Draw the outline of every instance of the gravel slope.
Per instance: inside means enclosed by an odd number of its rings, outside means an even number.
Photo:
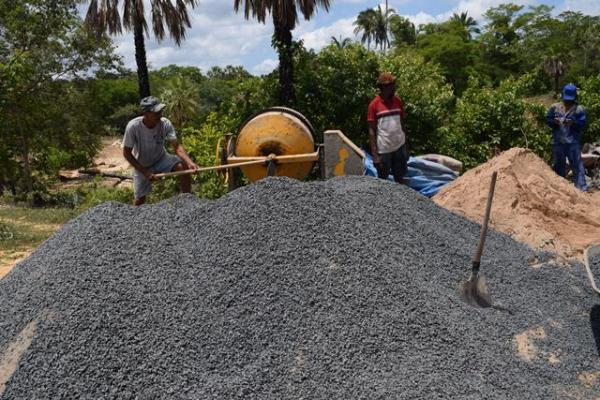
[[[596,296],[589,290],[580,263],[563,268],[548,262],[533,268],[527,265],[535,254],[527,247],[496,231],[489,231],[481,267],[498,308],[481,310],[462,303],[456,294],[456,287],[467,275],[480,226],[450,212],[403,186],[366,177],[348,177],[306,184],[284,178],[270,178],[237,190],[216,202],[201,201],[190,195],[139,208],[113,203],[102,204],[67,224],[0,282],[0,352],[5,350],[33,329],[32,337],[0,399],[114,398],[167,399],[551,399],[586,398],[600,395],[598,350],[594,333],[599,331]]]

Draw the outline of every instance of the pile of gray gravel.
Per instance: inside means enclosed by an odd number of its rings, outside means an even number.
[[[533,251],[504,234],[490,231],[481,264],[497,308],[478,309],[461,302],[456,293],[457,284],[466,277],[480,226],[440,207],[404,186],[366,177],[350,177],[306,184],[284,178],[271,178],[240,189],[216,201],[201,201],[190,195],[139,208],[108,202],[71,221],[0,282],[0,353],[25,335],[31,338],[3,392],[2,399],[122,398],[159,399],[560,399],[599,397],[598,373],[600,366],[595,338],[600,312],[591,312],[597,303],[579,264],[563,267],[548,262],[531,267]]]

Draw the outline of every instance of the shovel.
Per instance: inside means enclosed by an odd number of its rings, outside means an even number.
[[[593,265],[593,261],[597,259],[600,255],[600,244],[594,244],[594,245],[587,247],[584,252],[584,265],[593,290],[600,296],[600,288],[598,288],[594,274],[592,270]]]
[[[459,295],[465,302],[471,305],[485,308],[493,306],[488,286],[484,277],[480,272],[480,263],[486,236],[491,208],[497,176],[497,172],[495,170],[492,175],[488,197],[485,212],[484,219],[480,234],[479,243],[473,258],[471,273],[468,279],[462,282],[459,287]]]

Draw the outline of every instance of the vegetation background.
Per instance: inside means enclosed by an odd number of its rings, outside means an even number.
[[[580,101],[588,110],[590,123],[584,135],[585,143],[600,139],[600,17],[573,12],[554,15],[551,7],[543,5],[526,8],[508,3],[489,9],[481,26],[466,13],[452,15],[446,22],[417,26],[391,9],[371,8],[359,13],[354,26],[360,41],[332,37],[331,44],[319,51],[308,50],[291,36],[297,17],[310,18],[316,7],[328,9],[330,1],[301,2],[290,16],[277,9],[252,10],[251,2],[235,1],[235,6],[260,23],[268,13],[275,16],[273,43],[286,70],[277,69],[265,76],[253,76],[240,66],[214,67],[204,72],[195,67],[172,65],[141,74],[124,68],[108,35],[118,32],[107,18],[112,14],[124,29],[150,31],[158,38],[168,33],[180,42],[189,23],[185,9],[170,10],[165,2],[160,2],[164,24],[154,17],[150,29],[144,15],[104,13],[98,2],[91,2],[86,23],[79,16],[76,0],[16,0],[0,3],[0,185],[4,198],[39,205],[59,205],[85,208],[110,198],[127,202],[132,194],[126,190],[99,189],[99,185],[67,192],[51,190],[61,169],[86,167],[91,162],[104,135],[122,136],[127,121],[136,116],[140,95],[151,92],[168,104],[165,115],[173,121],[186,148],[199,165],[214,165],[216,143],[226,132],[235,132],[247,117],[264,108],[283,104],[297,109],[309,119],[319,133],[327,129],[340,129],[360,146],[367,143],[366,106],[376,92],[375,81],[379,70],[389,70],[397,76],[397,92],[407,103],[410,153],[443,153],[463,161],[468,168],[478,165],[500,151],[516,146],[527,147],[548,160],[550,132],[542,118],[564,83],[573,82],[580,88]],[[224,184],[214,173],[195,176],[195,193],[212,199],[225,193]],[[161,185],[152,197],[155,201],[171,194],[176,186],[171,182]],[[187,0],[186,7],[202,6],[197,1]],[[272,7],[285,1],[273,1]]]

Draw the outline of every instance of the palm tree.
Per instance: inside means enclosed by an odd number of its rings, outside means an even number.
[[[295,27],[298,20],[298,12],[301,13],[305,20],[310,20],[316,12],[318,7],[321,7],[328,11],[330,6],[331,0],[234,0],[234,10],[237,12],[242,4],[244,5],[244,15],[247,20],[252,16],[260,22],[264,23],[268,13],[272,16],[274,26],[273,45],[278,51],[279,57],[279,66],[280,100],[283,105],[290,105],[295,101],[295,97],[293,83],[293,58],[294,52],[292,40],[292,31]]]
[[[388,9],[384,12],[379,5],[376,9],[369,9],[362,11],[358,14],[357,18],[353,24],[355,25],[354,33],[358,34],[362,32],[361,41],[363,43],[367,42],[367,47],[370,48],[370,43],[374,40],[376,47],[378,46],[383,50],[389,46],[388,22],[390,18],[395,12],[393,9]]]
[[[339,39],[333,36],[331,36],[331,40],[333,44],[335,44],[338,49],[343,49],[349,46],[352,42],[352,40],[351,39],[347,37],[342,39],[341,35]]]
[[[388,49],[390,45],[388,28],[389,24],[388,22],[391,16],[395,14],[395,10],[387,7],[386,3],[386,9],[384,12],[379,5],[375,13],[376,18],[375,23],[375,43],[379,45],[382,50]]]
[[[144,9],[144,0],[121,0],[122,16],[119,11],[119,0],[90,0],[89,6],[85,20],[86,25],[92,30],[99,34],[106,32],[110,34],[122,34],[124,29],[134,34],[135,52],[138,76],[139,93],[142,98],[150,95],[150,89],[147,65],[144,34],[149,38],[148,26]],[[170,36],[179,47],[185,38],[186,28],[192,27],[186,6],[194,8],[200,0],[178,0],[174,3],[170,0],[151,0],[151,17],[154,36],[160,41],[165,38],[165,26]]]
[[[564,67],[562,61],[558,57],[554,56],[546,57],[542,63],[542,69],[550,76],[554,79],[554,87],[555,93],[559,93],[559,80],[562,75],[564,75]]]
[[[355,27],[354,34],[359,35],[362,31],[361,43],[367,43],[367,48],[370,49],[370,43],[374,40],[376,33],[376,11],[373,9],[367,9],[360,12],[357,17],[353,24]]]
[[[463,28],[466,34],[468,39],[471,39],[473,34],[479,34],[480,32],[477,21],[468,15],[468,12],[461,12],[460,14],[454,13],[450,20],[450,21],[455,23],[459,26]]]
[[[163,90],[160,96],[161,100],[166,104],[165,113],[180,134],[185,123],[193,119],[199,112],[199,104],[197,100],[199,96],[198,86],[189,79],[184,78],[180,75],[172,79]]]

